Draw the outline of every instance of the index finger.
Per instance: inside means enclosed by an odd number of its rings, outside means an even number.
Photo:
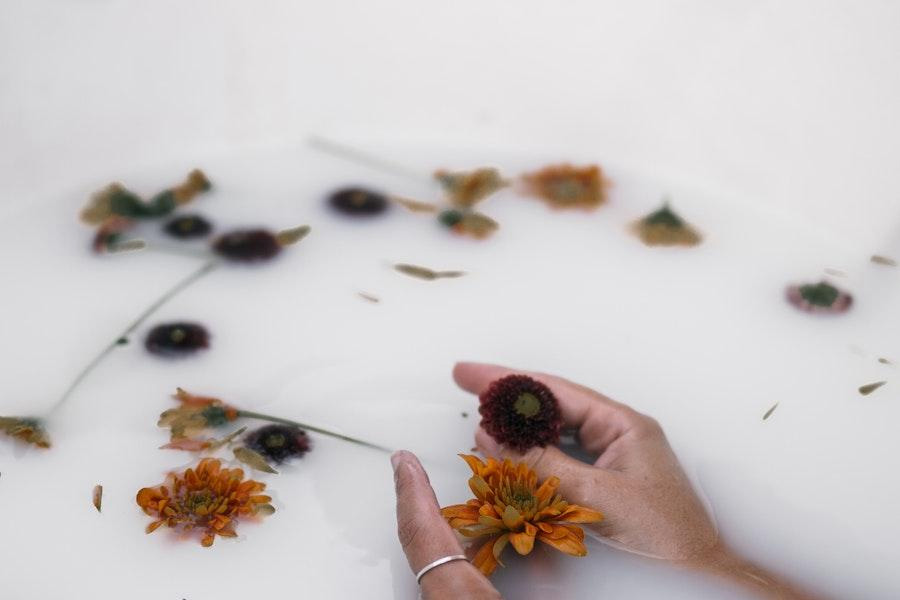
[[[633,429],[640,427],[647,418],[631,408],[591,389],[560,377],[537,372],[523,371],[492,364],[461,362],[455,365],[453,372],[454,379],[461,388],[479,396],[487,390],[492,382],[508,375],[517,374],[526,375],[548,386],[558,400],[564,427],[577,430],[581,445],[589,452],[599,455],[613,442]]]

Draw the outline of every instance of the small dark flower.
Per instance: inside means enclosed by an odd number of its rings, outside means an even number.
[[[244,229],[230,232],[221,236],[214,241],[213,248],[216,253],[229,260],[250,262],[270,259],[275,256],[281,251],[282,247],[275,235],[265,229]]]
[[[209,221],[198,215],[185,215],[171,219],[164,227],[164,231],[171,236],[180,239],[198,238],[207,236],[211,232],[212,227]]]
[[[151,353],[161,355],[181,355],[188,354],[209,346],[209,334],[203,326],[195,323],[181,322],[172,323],[159,325],[153,328],[148,334],[145,341],[145,346]]]
[[[641,239],[644,243],[650,246],[695,246],[702,241],[701,235],[689,224],[671,209],[667,201],[662,207],[632,224],[632,229]]]
[[[786,293],[788,301],[800,310],[818,313],[842,313],[849,309],[852,303],[852,296],[848,293],[841,290],[824,281],[817,284],[809,284],[789,286]]]
[[[339,190],[330,195],[329,202],[332,208],[344,214],[355,216],[374,216],[385,212],[389,205],[387,197],[383,194],[362,188],[352,187]]]
[[[491,383],[487,390],[480,397],[481,427],[499,443],[521,452],[525,451],[535,446],[544,446],[558,442],[561,428],[561,413],[556,398],[547,386],[525,375],[509,375]]]
[[[272,461],[279,464],[288,459],[295,457],[302,457],[310,448],[310,441],[306,433],[300,428],[287,425],[273,424],[264,426],[251,432],[245,436],[244,441],[246,446]]]

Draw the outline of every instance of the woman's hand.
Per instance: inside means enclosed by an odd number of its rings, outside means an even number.
[[[436,498],[422,465],[411,452],[400,451],[391,456],[396,489],[398,533],[400,541],[413,573],[418,573],[421,569],[435,560],[447,556],[464,554],[456,535],[440,514]],[[456,560],[438,566],[424,574],[420,582],[423,598],[428,600],[473,599],[498,599],[500,595],[487,579],[466,560]]]

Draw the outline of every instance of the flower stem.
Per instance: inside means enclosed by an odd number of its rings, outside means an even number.
[[[309,145],[314,149],[385,172],[400,176],[420,183],[433,184],[432,178],[424,175],[418,171],[396,163],[375,156],[343,144],[314,135],[308,139]]]
[[[240,417],[256,419],[298,427],[302,429],[313,431],[321,434],[389,453],[393,452],[390,448],[327,430],[314,426],[291,420],[264,414],[251,411],[240,410],[237,415]]]
[[[105,347],[83,368],[57,401],[48,412],[48,416],[55,412],[73,393],[81,382],[114,350],[120,345],[120,340],[124,339],[135,330],[148,318],[165,303],[218,266],[218,261],[214,259],[209,261],[177,283],[146,308],[142,313]]]

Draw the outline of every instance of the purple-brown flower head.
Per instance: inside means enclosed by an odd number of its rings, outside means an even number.
[[[205,219],[201,216],[192,214],[176,217],[167,222],[163,230],[169,235],[176,238],[181,239],[201,238],[207,236],[212,230],[212,226],[209,221]]]
[[[547,386],[525,375],[509,375],[491,383],[487,390],[481,395],[479,411],[482,416],[481,426],[494,440],[519,452],[523,452],[533,447],[558,443],[561,426],[561,413],[556,398]]]
[[[234,261],[254,262],[271,259],[281,251],[282,247],[275,234],[263,229],[241,229],[222,235],[213,242],[213,250],[223,258]]]
[[[148,334],[145,340],[145,347],[151,353],[161,355],[185,355],[193,353],[198,350],[208,348],[209,344],[209,333],[202,325],[188,322],[176,322],[155,326]]]
[[[256,429],[245,436],[244,442],[247,447],[274,462],[279,464],[290,458],[303,456],[310,448],[310,441],[306,433],[300,428],[288,425],[272,424]]]
[[[388,209],[389,203],[385,195],[368,189],[356,187],[351,187],[338,190],[330,195],[329,204],[335,210],[345,215],[367,217],[379,215]]]
[[[787,288],[786,295],[789,302],[797,308],[806,312],[838,314],[847,311],[852,303],[852,296],[848,293],[841,290],[824,281],[814,284],[792,285]]]

